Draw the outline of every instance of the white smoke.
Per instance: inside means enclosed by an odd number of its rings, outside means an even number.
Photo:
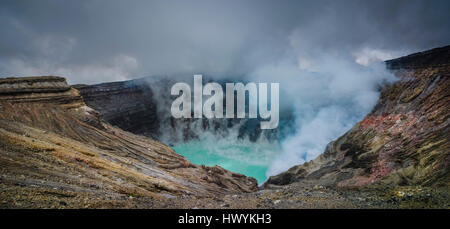
[[[277,62],[267,63],[262,64],[249,74],[241,78],[232,80],[251,82],[280,83],[280,116],[284,110],[293,110],[295,119],[293,133],[271,144],[279,144],[280,152],[271,155],[268,169],[266,173],[267,177],[284,171],[291,167],[311,160],[323,153],[327,144],[343,134],[370,112],[380,96],[379,88],[381,84],[393,82],[396,78],[388,71],[382,61],[405,54],[398,50],[392,51],[381,48],[376,43],[353,34],[342,33],[341,29],[346,26],[346,20],[340,20],[341,16],[330,12],[322,17],[296,28],[288,37],[288,44],[285,55]],[[232,144],[239,139],[235,137],[240,125],[218,132],[204,129],[199,121],[189,122],[189,129],[197,134],[202,144],[210,144],[215,147],[215,142],[222,140],[228,141]],[[178,133],[166,134],[171,137],[175,136],[182,137],[182,130],[174,130]],[[192,79],[192,75],[186,75],[189,83]],[[366,23],[356,24],[365,28]],[[256,141],[265,141],[261,137]],[[165,106],[170,107],[169,101]],[[209,150],[214,151],[214,147]]]
[[[343,134],[370,112],[377,101],[380,93],[379,89],[381,84],[392,83],[396,78],[386,68],[384,63],[379,61],[370,63],[365,66],[358,63],[355,56],[351,53],[335,54],[323,53],[319,55],[311,55],[308,61],[310,69],[300,64],[305,58],[291,54],[278,63],[262,67],[240,80],[254,82],[275,82],[280,83],[280,112],[287,110],[294,110],[295,124],[294,133],[282,139],[270,142],[265,137],[260,136],[255,144],[247,138],[241,139],[237,136],[244,121],[238,122],[227,128],[227,119],[206,119],[210,127],[205,129],[203,119],[179,119],[171,120],[169,111],[173,98],[165,94],[175,82],[183,82],[192,83],[193,77],[188,75],[181,77],[170,76],[166,78],[167,82],[160,84],[158,80],[148,82],[151,86],[158,103],[158,116],[163,127],[158,139],[169,144],[177,144],[188,141],[194,141],[199,142],[213,154],[248,162],[257,161],[267,163],[269,167],[266,173],[267,177],[280,173],[295,165],[301,164],[315,158],[323,152],[327,144]],[[251,155],[244,155],[240,152],[222,148],[227,142],[231,145],[264,146],[259,149],[252,150]],[[195,139],[185,140],[186,128],[193,133]],[[221,123],[221,127],[217,129],[212,128],[215,123]],[[264,158],[264,160],[254,160],[254,156]],[[262,150],[265,147],[271,150]]]
[[[328,143],[343,134],[370,112],[377,101],[380,93],[378,89],[381,84],[392,82],[396,79],[391,73],[387,71],[383,62],[367,63],[367,66],[359,65],[353,56],[340,53],[320,53],[308,52],[313,54],[305,58],[297,55],[297,62],[287,59],[279,63],[263,67],[252,74],[252,78],[264,81],[274,80],[280,83],[280,89],[286,92],[286,97],[280,97],[280,101],[288,100],[287,104],[293,105],[295,112],[295,133],[281,141],[282,152],[272,161],[266,174],[268,176],[275,175],[286,170],[291,167],[312,160],[322,153]],[[301,62],[308,62],[307,66]]]

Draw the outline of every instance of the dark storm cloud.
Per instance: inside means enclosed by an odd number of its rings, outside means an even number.
[[[30,1],[1,1],[0,6],[0,72],[1,76],[21,75],[58,74],[67,77],[71,83],[88,83],[123,79],[148,75],[181,73],[190,74],[198,72],[219,75],[241,75],[251,72],[260,67],[291,55],[312,58],[320,52],[334,52],[352,55],[362,63],[374,58],[387,58],[448,44],[450,40],[450,3],[446,1],[258,1],[53,1],[46,0]]]

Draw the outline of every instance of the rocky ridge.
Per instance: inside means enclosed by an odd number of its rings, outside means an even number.
[[[83,99],[78,91],[67,84],[65,78],[54,76],[42,76],[40,77],[13,77],[0,79],[0,101],[6,101],[14,103],[25,103],[29,102],[48,103],[58,104],[67,108],[85,106]]]
[[[101,120],[98,112],[85,105],[77,90],[67,85],[64,78],[58,77],[25,77],[0,79],[0,162],[1,166],[0,189],[0,207],[37,207],[41,208],[70,206],[75,207],[129,207],[129,198],[140,198],[146,207],[151,207],[153,203],[178,196],[218,196],[230,193],[252,192],[257,189],[256,180],[226,170],[218,166],[210,167],[194,165],[167,146],[152,139],[124,131]]]
[[[265,186],[284,185],[306,180],[313,181],[320,185],[344,187],[374,185],[404,185],[449,186],[450,182],[449,166],[450,162],[450,141],[449,137],[450,129],[450,45],[396,59],[387,61],[387,67],[393,71],[399,79],[395,84],[386,86],[382,91],[381,97],[372,112],[345,134],[329,144],[324,153],[314,160],[291,168],[285,172],[269,178]]]

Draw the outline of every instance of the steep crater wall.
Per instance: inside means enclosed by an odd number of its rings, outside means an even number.
[[[138,197],[150,207],[154,201],[163,201],[174,196],[217,196],[229,193],[251,192],[257,190],[257,180],[228,171],[218,166],[211,167],[195,165],[162,143],[143,136],[133,134],[113,126],[101,120],[97,111],[85,105],[77,90],[67,85],[65,79],[60,77],[24,77],[0,79],[0,160],[2,175],[0,179],[0,198],[2,207],[54,207],[60,203],[68,203],[72,207],[86,207],[92,204],[128,206],[130,198]]]
[[[252,141],[256,141],[260,138],[264,138],[270,140],[277,140],[288,134],[294,120],[291,111],[280,112],[280,127],[272,130],[261,130],[259,124],[261,120],[248,118],[240,119],[176,119],[172,117],[170,111],[171,103],[177,96],[170,96],[170,87],[177,82],[166,78],[161,78],[156,80],[152,77],[147,77],[139,79],[119,82],[104,83],[93,85],[73,85],[73,87],[78,89],[83,97],[85,102],[91,107],[99,111],[102,118],[109,123],[127,131],[161,140],[167,143],[183,142],[198,138],[200,134],[208,132],[220,136],[228,136],[230,131],[237,128],[237,138],[246,138]]]
[[[314,160],[291,168],[285,172],[269,178],[265,185],[267,187],[274,185],[284,185],[304,180],[310,180],[323,185],[340,186],[360,186],[372,184],[409,185],[450,185],[449,167],[450,163],[450,141],[449,137],[450,129],[450,45],[396,59],[386,61],[387,67],[391,69],[400,80],[393,84],[385,87],[377,104],[370,114],[345,134],[329,144],[324,153]]]

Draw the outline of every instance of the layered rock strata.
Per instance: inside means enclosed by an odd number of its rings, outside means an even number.
[[[450,64],[450,45],[428,51],[414,54],[385,62],[388,68],[392,70],[399,79],[396,83],[385,87],[378,102],[372,112],[345,134],[329,144],[324,153],[314,160],[291,168],[285,172],[269,178],[265,186],[282,185],[304,180],[312,180],[322,185],[337,186],[362,186],[372,184],[446,186],[450,185],[450,175],[449,171],[450,159]]]
[[[131,198],[164,199],[173,196],[218,196],[229,193],[251,192],[257,189],[257,183],[255,179],[231,172],[217,166],[213,167],[199,166],[191,163],[167,146],[157,141],[127,132],[102,121],[99,117],[98,112],[85,105],[77,90],[67,85],[63,77],[26,77],[24,78],[9,78],[0,80],[0,162],[1,166],[0,191],[1,206],[8,207],[27,205],[34,207],[51,207],[61,201],[75,207],[84,207],[83,203],[92,204],[97,202],[105,203],[104,197],[113,202]]]

